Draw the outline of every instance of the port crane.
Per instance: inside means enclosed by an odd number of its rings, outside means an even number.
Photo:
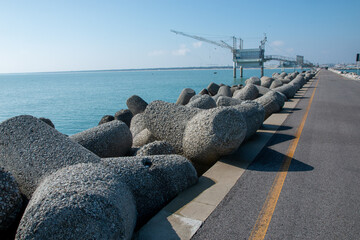
[[[237,48],[238,40],[235,36],[232,37],[233,41],[233,46],[232,46],[221,40],[220,42],[210,40],[200,36],[192,35],[182,32],[174,30],[171,30],[171,32],[188,37],[201,41],[216,45],[220,47],[230,49],[232,53],[233,57],[233,66],[234,78],[236,78],[236,69],[239,65],[240,69],[240,77],[244,76],[243,75],[243,67],[261,67],[261,76],[263,76],[265,57],[264,59],[265,44],[267,40],[266,34],[260,44],[259,48],[251,49],[243,49],[243,40],[239,37],[239,44]]]
[[[265,44],[267,40],[266,34],[264,34],[264,39],[260,41],[259,48],[247,49],[243,49],[243,41],[240,37],[238,46],[238,39],[233,36],[233,46],[232,46],[221,40],[220,42],[210,40],[203,37],[198,36],[185,33],[179,31],[171,30],[171,32],[188,37],[201,41],[216,45],[220,47],[230,49],[232,53],[233,57],[233,74],[236,79],[236,70],[238,66],[240,69],[240,77],[243,77],[243,68],[246,67],[261,68],[261,76],[265,75],[264,74],[264,62],[274,60],[280,61],[281,65],[283,66],[285,62],[291,63],[302,67],[304,66],[311,67],[314,65],[308,61],[304,61],[304,57],[297,55],[296,59],[277,55],[271,55],[265,56]]]

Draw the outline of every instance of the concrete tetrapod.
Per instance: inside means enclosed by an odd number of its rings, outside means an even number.
[[[185,106],[189,107],[193,107],[201,109],[208,109],[216,107],[216,103],[214,99],[208,95],[196,95],[191,98],[189,103]]]
[[[233,95],[236,90],[238,90],[242,88],[237,85],[235,85],[231,87],[230,90],[232,95],[230,96],[234,96]]]
[[[283,78],[285,80],[289,80],[290,81],[294,79],[297,75],[298,74],[293,73],[291,74],[290,74]]]
[[[212,165],[222,156],[227,155],[235,151],[241,144],[245,137],[247,128],[245,120],[241,112],[235,109],[223,107],[225,108],[216,108],[200,112],[193,117],[187,124],[184,132],[183,143],[183,148],[184,156],[191,160],[200,175],[205,170]]]
[[[146,101],[145,101],[140,97],[136,95],[134,95],[127,99],[126,104],[127,105],[129,110],[131,111],[134,116],[139,113],[141,113],[145,110],[147,105]]]
[[[258,86],[256,85],[254,86],[258,89],[259,93],[259,97],[263,96],[264,95],[270,91],[272,91],[270,89],[262,86]]]
[[[182,154],[183,150],[182,148],[183,146],[182,142],[186,125],[190,119],[198,113],[202,111],[209,111],[196,108],[192,108],[180,105],[177,105],[173,103],[169,103],[161,101],[154,101],[149,104],[144,113],[144,118],[146,126],[150,131],[158,140],[162,140],[167,142],[171,144],[175,149],[176,153]]]
[[[296,89],[297,92],[305,83],[306,85],[306,81],[303,76],[299,74],[299,75],[292,80],[289,84],[295,85],[294,86]]]
[[[154,142],[147,144],[142,147],[137,151],[136,156],[141,156],[160,155],[164,155],[175,154],[175,149],[168,143],[164,141],[154,141]]]
[[[38,119],[41,120],[46,123],[50,126],[54,128],[55,128],[55,126],[51,120],[47,118],[41,117]]]
[[[261,84],[261,82],[259,78],[257,77],[251,77],[245,81],[246,86],[248,84],[252,84],[260,86]]]
[[[209,93],[207,89],[203,89],[197,94],[200,95],[206,95],[204,94],[209,95]]]
[[[262,76],[260,80],[261,80],[261,86],[268,88],[269,88],[271,84],[274,80],[275,79],[266,76]]]
[[[156,137],[147,129],[145,129],[139,133],[133,138],[133,142],[132,146],[135,147],[141,147],[145,145],[154,141],[156,141]]]
[[[278,75],[283,78],[288,75],[286,72],[282,72]]]
[[[117,120],[124,122],[129,128],[130,126],[130,125],[133,115],[129,109],[122,109],[115,113],[114,118],[116,120]]]
[[[201,95],[200,93],[191,97],[188,104],[192,102],[193,101],[194,101],[203,96],[204,95]],[[207,95],[206,93],[205,95]]]
[[[293,98],[295,96],[296,92],[296,87],[294,85],[290,84],[285,84],[281,86],[274,89],[272,90],[277,91],[283,93],[288,99]]]
[[[230,87],[225,85],[223,86],[221,86],[218,91],[217,94],[219,96],[223,96],[232,97],[232,93]]]
[[[241,100],[253,100],[257,98],[259,94],[259,91],[257,87],[253,84],[248,84],[243,88],[234,92],[233,98]]]
[[[301,87],[300,83],[297,81],[292,81],[288,84],[291,85],[292,85],[296,91],[297,92]]]
[[[211,82],[208,86],[207,88],[208,92],[210,95],[211,96],[215,96],[217,93],[220,87],[219,85],[213,82]]]
[[[0,164],[5,170],[10,172],[16,180],[22,193],[29,199],[43,178],[49,175],[57,170],[66,166],[84,162],[99,162],[100,158],[80,145],[72,141],[65,135],[59,132],[37,118],[27,115],[16,116],[5,121],[0,124]]]
[[[122,178],[117,175],[110,169],[105,167],[99,163],[89,163],[87,164],[79,164],[63,168],[45,178],[36,190],[25,211],[17,231],[16,239],[109,239],[131,239],[132,234],[136,223],[136,208],[133,196],[127,185],[122,180]]]
[[[16,219],[18,214],[21,210],[22,204],[22,198],[17,184],[15,180],[12,175],[8,172],[1,168],[0,169],[0,231],[7,230]]]
[[[273,89],[277,87],[284,85],[283,84],[281,80],[275,79],[271,84],[269,88],[272,89]]]
[[[283,79],[277,79],[280,80],[283,84],[287,84],[290,83],[292,79],[291,80],[289,76],[287,76]]]
[[[265,112],[265,116],[264,120],[266,120],[272,113],[280,111],[283,106],[284,106],[286,96],[282,94],[282,93],[274,91],[270,91],[263,96],[254,100],[256,102],[260,104],[264,107]]]
[[[246,140],[256,133],[256,132],[261,126],[265,118],[265,111],[264,107],[260,104],[254,101],[253,101],[248,100],[243,102],[239,105],[233,106],[232,107],[236,109],[242,113],[246,122],[247,129],[245,139]]]
[[[106,115],[102,117],[98,124],[99,125],[113,121],[115,119],[114,116],[110,115]]]
[[[138,134],[145,129],[146,129],[144,114],[145,113],[141,113],[136,115],[132,118],[130,125],[130,130],[132,134],[133,138]]]
[[[113,120],[113,121],[106,123],[100,125],[95,127],[73,135],[68,137],[73,141],[78,143],[87,149],[94,153],[100,157],[116,157],[123,156],[128,153],[132,145],[132,135],[128,127],[124,122],[117,120]]]
[[[229,97],[222,96],[218,98],[216,104],[218,107],[223,106],[229,106],[238,105],[242,103],[244,101],[242,100],[241,100]]]
[[[299,73],[300,72],[296,71],[288,75],[292,78],[290,79],[294,79]]]
[[[306,82],[310,80],[312,78],[310,73],[306,73],[304,77],[304,78],[306,81]]]
[[[193,89],[189,88],[184,88],[186,89],[183,89],[178,98],[176,102],[177,105],[186,105],[189,101],[195,94],[195,91]]]
[[[111,158],[102,159],[103,165],[112,169],[115,175],[119,176],[129,187],[134,197],[138,214],[137,226],[139,227],[145,223],[170,201],[182,191],[195,184],[198,180],[196,172],[190,161],[179,155],[158,155],[154,156],[139,156],[133,157]]]
[[[278,72],[274,72],[272,75],[273,78],[279,78],[280,74]]]

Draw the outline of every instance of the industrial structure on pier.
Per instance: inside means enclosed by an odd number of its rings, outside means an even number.
[[[240,37],[239,42],[236,37],[232,37],[233,39],[233,44],[232,46],[223,41],[218,42],[207,39],[199,36],[187,34],[179,31],[171,30],[171,32],[178,34],[212,44],[216,45],[220,47],[226,48],[231,50],[233,57],[233,70],[234,78],[236,78],[236,71],[238,67],[240,70],[240,77],[244,76],[243,75],[243,68],[261,68],[261,76],[265,75],[264,74],[264,62],[272,60],[279,60],[282,66],[289,65],[293,66],[306,67],[312,66],[311,62],[305,62],[303,56],[296,56],[296,59],[291,58],[277,55],[271,55],[265,56],[265,44],[267,40],[266,34],[263,40],[261,40],[259,48],[245,49],[243,47],[243,41]]]

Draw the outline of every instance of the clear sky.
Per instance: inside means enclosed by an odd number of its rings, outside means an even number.
[[[256,48],[266,32],[268,38],[265,54],[274,54],[292,57],[303,54],[306,60],[316,63],[355,63],[355,54],[360,52],[360,0],[304,0],[300,1],[256,0],[136,0],[0,0],[0,73],[112,69],[228,65],[232,65],[232,56],[230,50],[175,34],[169,31],[172,29],[208,38],[215,41],[223,40],[231,44],[231,36],[242,37],[245,48]]]

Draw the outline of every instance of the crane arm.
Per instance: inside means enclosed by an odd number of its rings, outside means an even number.
[[[173,30],[170,31],[176,34],[178,34],[195,39],[201,41],[216,45],[220,47],[227,48],[231,50],[232,51],[234,51],[233,47],[232,47],[224,42],[222,40],[221,43],[217,42],[201,37],[193,35],[191,35],[181,32]]]
[[[228,44],[222,40],[221,39],[222,44],[226,47],[232,50],[233,50],[235,49]]]

